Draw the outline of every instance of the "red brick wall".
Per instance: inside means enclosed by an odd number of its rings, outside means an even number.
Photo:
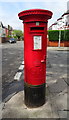
[[[48,46],[53,47],[58,47],[58,42],[57,41],[53,42],[54,41],[48,41]],[[69,47],[69,41],[64,41],[60,43],[60,46],[63,47]]]

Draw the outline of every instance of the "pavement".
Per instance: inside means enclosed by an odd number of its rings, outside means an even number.
[[[48,50],[53,50],[64,51],[69,51],[69,47],[48,47]]]
[[[67,89],[69,85],[68,81],[67,80],[67,67],[69,67],[67,64],[67,49],[69,49],[69,48],[56,48],[48,47],[47,52],[48,50],[47,61],[47,68],[46,75],[47,73],[46,78],[46,101],[44,105],[40,107],[36,108],[27,108],[27,107],[24,103],[24,90],[20,91],[16,94],[14,94],[12,98],[6,102],[4,104],[3,102],[2,118],[64,118],[64,119],[68,118],[69,114],[68,113],[69,110],[67,104],[67,95],[68,91]],[[65,53],[65,57],[62,52],[61,54],[60,54],[61,51],[64,51]],[[52,50],[54,51],[52,54]],[[56,50],[56,55],[55,53]]]

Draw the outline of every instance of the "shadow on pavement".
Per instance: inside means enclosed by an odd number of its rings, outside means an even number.
[[[16,81],[10,82],[12,83],[8,85],[10,86],[6,87],[7,88],[3,90],[2,93],[2,100],[3,102],[7,102],[12,96],[19,92],[24,90],[24,83],[22,78],[20,81]]]

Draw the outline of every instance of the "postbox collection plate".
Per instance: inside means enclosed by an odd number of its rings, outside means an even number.
[[[42,48],[42,36],[33,36],[34,44],[34,50],[41,50]]]

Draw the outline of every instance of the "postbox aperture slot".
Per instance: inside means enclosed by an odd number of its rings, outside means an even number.
[[[30,29],[31,31],[34,30],[44,30],[44,27],[31,27]]]
[[[34,36],[33,37],[33,42],[34,50],[42,50],[42,36],[36,36],[38,35]]]

